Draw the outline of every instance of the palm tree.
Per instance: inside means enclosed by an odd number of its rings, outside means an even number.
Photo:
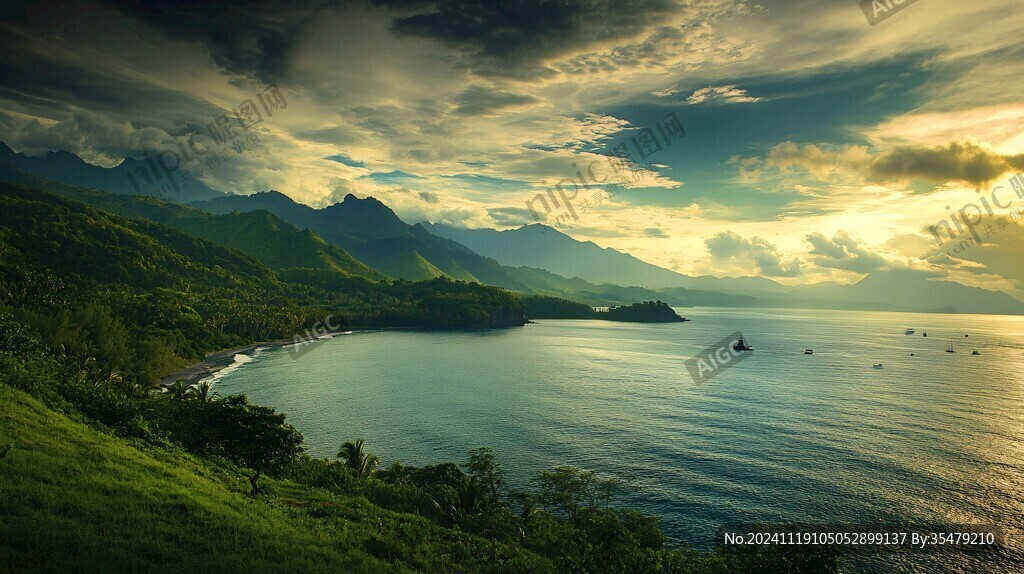
[[[369,476],[380,463],[379,458],[374,455],[364,452],[363,448],[364,444],[364,439],[358,439],[355,443],[349,442],[344,443],[335,457],[344,460],[345,466],[354,471],[357,479],[361,479]]]
[[[165,386],[163,391],[165,395],[172,399],[183,400],[187,399],[190,394],[190,386],[185,384],[182,380],[179,379],[172,384]]]
[[[218,393],[212,392],[212,382],[208,381],[203,381],[197,385],[193,385],[188,388],[193,397],[202,402],[212,402],[218,398]]]

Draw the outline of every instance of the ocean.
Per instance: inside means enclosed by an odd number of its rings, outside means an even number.
[[[698,308],[677,310],[692,323],[646,324],[547,319],[519,328],[480,331],[358,332],[315,343],[297,357],[281,348],[262,349],[219,377],[215,389],[222,395],[240,393],[283,412],[304,433],[311,455],[332,456],[343,442],[361,437],[386,466],[395,461],[415,465],[464,460],[471,447],[490,446],[505,468],[511,485],[521,487],[537,472],[568,464],[625,480],[628,490],[618,504],[658,516],[669,539],[707,549],[716,543],[720,529],[750,523],[802,523],[823,531],[854,524],[894,530],[897,525],[982,524],[1000,527],[1007,546],[996,554],[879,551],[843,556],[844,568],[859,571],[1020,571],[1024,555],[1024,317],[812,310]],[[738,330],[755,350],[696,385],[684,363]]]

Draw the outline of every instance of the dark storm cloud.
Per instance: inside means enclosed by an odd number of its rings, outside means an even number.
[[[961,181],[978,185],[989,182],[1010,171],[1024,169],[1024,154],[1010,156],[1002,155],[972,143],[954,143],[947,146],[927,147],[900,147],[892,150],[875,160],[870,167],[870,173],[874,178],[882,180],[908,180],[919,179],[943,183],[949,181]]]
[[[542,66],[544,60],[566,54],[602,41],[628,38],[648,28],[660,24],[663,17],[677,9],[677,4],[669,0],[640,0],[632,3],[613,0],[520,0],[485,2],[474,0],[440,0],[432,2],[385,0],[378,4],[417,13],[395,17],[392,24],[396,33],[436,39],[461,49],[470,60],[469,66],[484,75],[525,77],[552,72]]]
[[[394,33],[438,40],[458,49],[465,59],[464,64],[484,75],[526,77],[555,73],[542,65],[544,61],[603,41],[625,39],[662,24],[665,17],[678,9],[676,2],[669,0],[640,0],[628,3],[611,0],[522,0],[487,2],[475,0],[440,0],[431,2],[398,0],[320,0],[309,2],[290,0],[263,1],[249,0],[232,3],[197,3],[187,0],[101,0],[106,4],[129,16],[142,20],[171,37],[201,43],[208,49],[214,62],[230,73],[250,76],[266,84],[281,80],[293,45],[300,40],[302,28],[326,11],[339,12],[347,8],[374,8],[388,11]]]
[[[30,27],[14,33],[0,33],[0,77],[4,78],[0,88],[0,98],[15,105],[21,113],[59,119],[61,115],[84,109],[95,112],[110,113],[135,121],[145,120],[149,124],[160,124],[160,118],[173,117],[184,118],[195,117],[195,121],[200,121],[216,112],[216,108],[197,96],[184,91],[128,80],[99,66],[82,67],[61,59],[60,50],[50,50],[52,44],[59,44],[65,40],[44,29],[35,29]]]
[[[465,115],[484,115],[507,108],[537,102],[536,98],[531,96],[512,93],[477,85],[469,88],[455,98],[455,103],[458,104],[457,113]]]
[[[129,70],[117,61],[118,38],[126,35],[125,23],[130,20],[95,3],[77,1],[40,4],[13,14],[10,6],[3,11],[4,22],[0,27],[0,77],[5,78],[0,88],[0,138],[20,151],[33,155],[62,149],[71,151],[90,161],[109,165],[129,156],[139,158],[148,150],[171,146],[174,137],[203,131],[208,123],[225,112],[197,93],[193,93],[155,75],[164,63],[173,61],[176,55],[154,49],[151,56],[154,76]],[[130,44],[153,48],[144,29]]]
[[[281,79],[292,45],[301,38],[299,31],[323,9],[342,7],[350,3],[326,1],[301,2],[289,0],[268,1],[260,0],[244,0],[237,2],[195,2],[188,0],[103,0],[109,5],[125,14],[142,20],[172,37],[202,43],[210,52],[213,61],[227,72],[251,76],[264,83],[272,83]]]

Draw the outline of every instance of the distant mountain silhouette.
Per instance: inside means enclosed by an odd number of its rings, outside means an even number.
[[[592,242],[579,241],[551,227],[541,224],[525,225],[517,229],[499,231],[492,229],[470,229],[438,224],[420,223],[431,233],[457,241],[480,254],[494,259],[503,265],[541,268],[566,277],[578,277],[592,282],[645,287],[653,289],[680,288],[738,293],[785,292],[788,288],[771,280],[757,277],[721,278],[708,276],[690,277],[646,262],[611,248],[602,248]]]
[[[806,287],[796,287],[788,294],[788,298],[795,300],[803,299],[829,301],[839,306],[845,302],[861,305],[872,303],[893,309],[927,312],[942,312],[1000,314],[1024,314],[1024,303],[1006,293],[966,285],[933,277],[926,273],[913,270],[897,270],[870,274],[853,285],[828,284]]]
[[[195,178],[183,178],[185,168],[164,171],[155,160],[150,161],[127,158],[116,167],[106,168],[88,163],[73,153],[64,150],[48,153],[42,157],[33,157],[14,152],[8,145],[0,141],[0,163],[7,163],[27,173],[63,183],[103,190],[110,193],[155,196],[167,201],[179,203],[215,198],[224,194],[210,188]]]
[[[673,304],[778,308],[782,307],[862,310],[1018,314],[1024,314],[1024,303],[1005,293],[932,278],[922,273],[908,270],[872,273],[852,286],[829,282],[791,287],[760,277],[725,278],[709,276],[691,277],[650,264],[610,248],[602,248],[591,242],[582,242],[543,224],[525,225],[517,229],[499,231],[492,229],[468,229],[444,225],[424,223],[424,227],[433,233],[456,240],[477,252],[493,258],[504,265],[534,267],[568,277],[576,277],[597,283],[640,286],[665,294],[665,299]]]

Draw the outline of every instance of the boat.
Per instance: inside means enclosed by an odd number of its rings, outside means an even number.
[[[911,328],[907,328],[905,331],[905,335],[911,335],[915,334],[915,329]]]
[[[926,337],[928,336],[926,331],[925,333],[924,331],[923,336]]]
[[[745,342],[744,338],[741,336],[736,343],[732,345],[733,350],[742,351],[750,351],[754,350],[753,348],[748,346]]]
[[[948,353],[954,353],[956,352],[954,349],[953,344],[953,340],[951,337],[949,347],[946,351]]]
[[[977,356],[981,355],[981,353],[979,351],[975,350],[970,354]]]
[[[805,349],[804,355],[811,355],[813,354],[813,350],[811,349]]]
[[[880,362],[879,364],[872,365],[874,369],[883,369],[884,367]]]

